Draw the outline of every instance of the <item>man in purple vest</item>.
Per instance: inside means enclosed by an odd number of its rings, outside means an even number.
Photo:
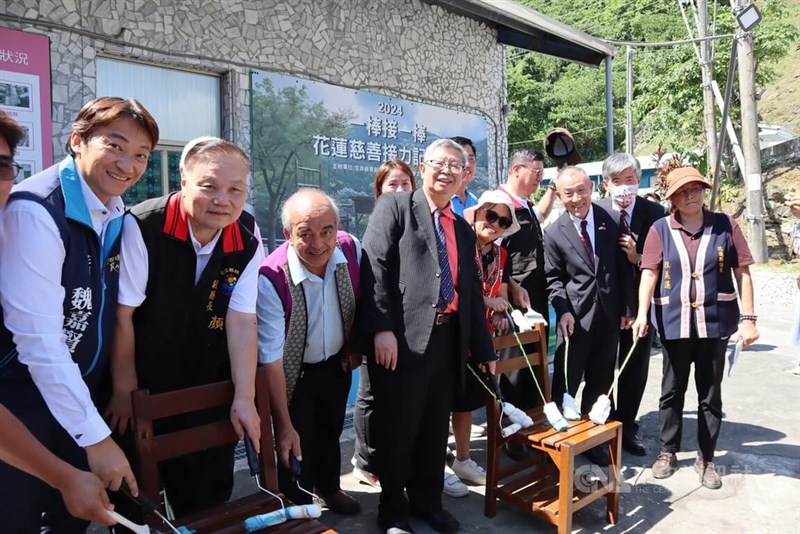
[[[340,453],[339,438],[343,427],[347,396],[351,385],[351,371],[361,363],[361,356],[351,351],[349,343],[359,289],[360,243],[346,232],[338,232],[339,216],[337,205],[327,194],[315,189],[300,189],[285,202],[281,215],[286,242],[267,257],[261,267],[258,285],[259,361],[268,368],[270,400],[277,438],[279,488],[296,504],[310,503],[310,498],[293,484],[290,469],[290,455],[301,461],[300,486],[317,493],[332,512],[348,515],[360,512],[360,503],[340,490]]]

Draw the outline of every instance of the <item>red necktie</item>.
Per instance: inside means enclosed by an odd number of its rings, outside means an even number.
[[[587,226],[588,224],[586,220],[582,220],[580,226],[581,226],[580,237],[586,251],[589,257],[591,266],[594,267],[594,255],[592,246],[590,238],[587,231]]]

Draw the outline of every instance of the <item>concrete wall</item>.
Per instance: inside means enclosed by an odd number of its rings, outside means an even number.
[[[53,148],[56,159],[63,155],[63,146],[72,120],[83,103],[95,96],[95,61],[98,55],[144,61],[162,66],[192,68],[223,74],[223,93],[231,99],[224,103],[224,136],[249,149],[249,69],[269,70],[353,88],[357,88],[483,115],[489,120],[489,176],[495,175],[498,154],[503,165],[506,152],[506,130],[500,109],[506,98],[503,50],[497,43],[493,28],[417,0],[296,0],[292,2],[227,0],[0,0],[0,26],[46,34],[51,38],[52,90],[54,131]]]

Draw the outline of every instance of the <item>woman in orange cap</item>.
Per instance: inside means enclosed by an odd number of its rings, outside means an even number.
[[[684,166],[668,173],[666,198],[672,202],[671,214],[653,224],[647,236],[641,261],[642,277],[639,295],[639,312],[633,327],[634,336],[643,336],[647,328],[647,314],[652,301],[652,323],[656,326],[663,345],[663,374],[659,410],[661,451],[652,467],[654,478],[668,478],[677,468],[676,453],[680,450],[684,401],[692,363],[698,397],[698,454],[694,467],[703,486],[712,489],[719,489],[722,483],[713,461],[722,418],[721,384],[723,373],[726,347],[731,336],[740,339],[745,347],[759,338],[754,311],[753,286],[748,266],[754,262],[739,225],[728,215],[709,211],[704,205],[704,192],[711,186],[696,169]],[[741,303],[737,301],[737,285]]]

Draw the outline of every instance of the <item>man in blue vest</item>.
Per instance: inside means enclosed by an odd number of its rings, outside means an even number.
[[[348,515],[360,512],[360,504],[340,489],[340,453],[339,438],[343,427],[347,396],[351,385],[351,371],[361,363],[361,356],[350,350],[350,338],[359,290],[360,243],[352,236],[339,230],[338,206],[327,194],[315,189],[301,189],[286,200],[281,215],[286,242],[267,257],[261,268],[258,287],[259,361],[268,368],[270,402],[276,430],[279,488],[296,504],[310,503],[310,498],[293,484],[290,469],[290,454],[302,461],[299,483],[304,489],[316,491],[332,512]]]
[[[154,119],[137,101],[104,96],[87,103],[78,114],[65,148],[69,154],[62,162],[16,185],[2,216],[3,238],[0,242],[0,301],[4,323],[0,330],[0,401],[30,429],[33,435],[60,458],[81,469],[91,469],[111,490],[117,490],[124,479],[135,495],[139,493],[128,460],[116,444],[96,406],[96,395],[106,376],[118,284],[120,235],[124,208],[120,196],[141,177],[160,133]],[[0,512],[4,532],[34,532],[44,527],[56,532],[83,532],[89,523],[70,516],[56,491],[37,478],[0,463]]]
[[[232,379],[235,391],[229,417],[240,439],[246,433],[258,448],[261,422],[255,408],[255,371],[257,363],[256,297],[257,271],[264,254],[252,215],[243,211],[247,197],[248,157],[238,146],[216,137],[201,137],[189,142],[183,150],[180,166],[182,191],[139,203],[125,219],[116,328],[111,358],[113,397],[107,412],[112,427],[124,435],[130,416],[130,392],[139,387],[160,393]],[[178,518],[228,501],[233,487],[234,443],[183,456],[160,464],[160,476],[175,514]],[[172,430],[204,423],[201,414],[191,414],[170,423]]]

